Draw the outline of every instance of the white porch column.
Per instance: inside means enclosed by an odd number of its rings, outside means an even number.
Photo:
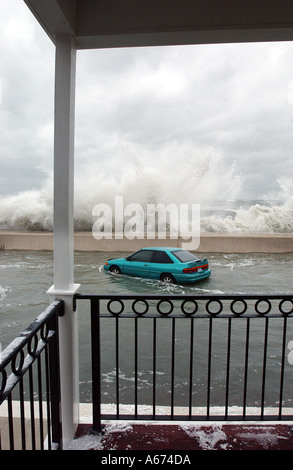
[[[74,202],[74,128],[75,106],[75,83],[76,61],[76,51],[73,45],[72,38],[68,35],[61,35],[57,37],[56,48],[55,83],[55,115],[54,138],[54,285],[56,289],[66,290],[72,289],[74,281]]]
[[[60,299],[65,300],[65,315],[59,320],[60,336],[61,396],[62,406],[61,412],[63,429],[63,444],[73,438],[79,419],[79,401],[78,326],[77,311],[73,311],[73,296],[79,286],[74,283],[74,207],[73,203],[74,195],[74,131],[75,97],[76,50],[70,35],[60,34],[56,39],[55,100],[54,157],[54,284],[48,291],[51,300]]]

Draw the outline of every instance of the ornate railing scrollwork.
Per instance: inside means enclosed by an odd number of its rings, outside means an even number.
[[[203,316],[210,317],[236,317],[255,316],[262,317],[270,315],[275,316],[290,316],[293,312],[293,296],[288,294],[268,295],[244,295],[240,294],[226,295],[153,295],[137,295],[118,295],[100,295],[94,296],[100,300],[100,316],[105,316],[109,315],[122,317],[126,316],[154,316],[169,317],[174,316],[199,317]],[[92,298],[91,294],[77,294],[75,298]]]

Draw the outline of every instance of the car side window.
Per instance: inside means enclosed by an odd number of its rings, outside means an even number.
[[[163,251],[154,251],[154,256],[152,262],[155,263],[173,263],[173,262],[167,253]]]
[[[153,250],[142,250],[135,253],[128,258],[129,261],[146,262],[151,262],[153,254]]]

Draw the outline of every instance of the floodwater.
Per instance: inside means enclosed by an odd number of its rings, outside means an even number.
[[[208,258],[212,273],[210,278],[192,286],[166,285],[159,281],[112,275],[103,271],[103,264],[107,258],[127,256],[128,253],[75,252],[75,282],[81,284],[79,291],[83,293],[124,294],[130,293],[151,294],[172,294],[271,293],[292,293],[293,254],[210,254]],[[46,292],[53,283],[53,256],[51,252],[41,251],[1,251],[0,256],[0,341],[3,348],[38,316],[48,304],[49,300]],[[138,324],[139,355],[138,362],[138,403],[151,404],[154,379],[157,387],[157,402],[164,404],[170,399],[170,388],[171,322],[167,318],[157,319],[156,367],[155,378],[153,372],[153,322],[140,317]],[[133,319],[119,321],[119,392],[121,403],[133,403],[134,361]],[[176,325],[175,343],[176,359],[174,374],[175,393],[175,405],[187,406],[189,387],[190,318]],[[227,351],[227,320],[214,319],[213,330],[214,339],[211,369],[211,402],[224,404]],[[193,406],[199,405],[205,400],[207,381],[207,353],[209,330],[209,321],[204,319],[196,325],[194,332],[193,391]],[[104,403],[114,402],[116,382],[115,335],[115,321],[111,319],[101,319],[102,348],[102,394]],[[78,301],[80,339],[80,393],[82,402],[91,402],[90,330],[88,301]],[[276,404],[279,390],[279,368],[281,353],[282,326],[279,319],[271,319],[268,340],[268,348],[267,401],[272,406]],[[243,385],[245,342],[245,325],[243,319],[233,319],[232,329],[230,383],[234,383],[231,404],[239,405],[237,396]],[[262,374],[264,321],[260,318],[251,331],[251,339],[254,343],[249,356],[251,364],[248,380],[248,402],[252,405],[259,403]],[[291,398],[293,366],[287,361],[288,391],[284,389],[284,403],[290,406]],[[289,320],[287,338],[288,345],[293,336],[293,329]]]

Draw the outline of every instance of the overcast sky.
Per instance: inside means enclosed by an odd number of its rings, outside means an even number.
[[[121,190],[121,181],[138,192],[144,179],[166,187],[178,179],[183,189],[185,181],[192,180],[191,189],[197,185],[205,196],[256,198],[266,194],[292,196],[293,154],[293,43],[276,43],[216,45],[81,51],[77,54],[76,121],[75,158],[77,191],[88,191],[96,186]],[[5,197],[24,191],[39,190],[50,181],[53,160],[54,47],[22,0],[1,0],[0,7],[0,194]],[[136,185],[131,186],[131,175],[136,178]]]

